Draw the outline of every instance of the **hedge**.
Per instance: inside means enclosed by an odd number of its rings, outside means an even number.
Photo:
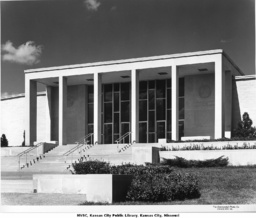
[[[143,174],[145,175],[136,176],[133,180],[130,188],[127,194],[126,199],[132,201],[151,201],[155,202],[164,201],[183,200],[186,199],[199,198],[200,194],[197,178],[191,174],[179,173],[173,172],[169,174],[159,174],[151,175]]]
[[[223,156],[220,157],[215,159],[199,160],[186,160],[186,159],[181,157],[175,156],[175,159],[169,159],[163,158],[163,161],[160,163],[163,165],[167,165],[173,167],[189,168],[190,167],[224,167],[228,165],[228,158],[224,158]]]

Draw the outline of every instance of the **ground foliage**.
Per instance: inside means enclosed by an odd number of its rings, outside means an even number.
[[[219,156],[221,157],[215,159],[199,160],[188,160],[184,158],[176,156],[175,155],[175,159],[171,159],[163,158],[163,161],[160,163],[163,165],[167,165],[173,167],[189,168],[194,167],[226,167],[228,164],[228,158],[223,156]]]
[[[74,173],[79,174],[106,174],[133,175],[133,179],[130,187],[127,193],[126,199],[129,201],[150,201],[154,202],[180,200],[196,198],[200,197],[199,183],[197,177],[191,174],[185,173],[180,173],[175,172],[173,168],[167,165],[146,165],[148,166],[127,164],[118,166],[111,166],[109,163],[97,161],[89,161],[85,162],[77,163],[73,165]]]

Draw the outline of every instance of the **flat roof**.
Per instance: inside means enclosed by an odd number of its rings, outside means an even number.
[[[194,52],[180,53],[176,54],[172,54],[156,56],[147,57],[135,58],[116,60],[106,61],[100,62],[86,63],[82,64],[66,65],[50,67],[43,68],[29,69],[28,69],[23,72],[27,73],[31,73],[47,71],[58,70],[69,69],[80,68],[96,66],[100,66],[116,64],[130,63],[139,62],[149,61],[156,60],[171,59],[185,57],[195,56],[199,56],[222,53],[236,69],[241,75],[245,75],[244,74],[239,68],[232,60],[223,50],[224,49],[218,49],[214,50],[200,51]]]

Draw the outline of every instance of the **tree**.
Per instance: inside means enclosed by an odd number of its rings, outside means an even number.
[[[8,140],[6,138],[5,134],[2,134],[1,141],[1,147],[8,147]]]

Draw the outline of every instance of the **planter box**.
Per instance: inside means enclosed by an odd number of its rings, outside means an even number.
[[[198,160],[215,159],[221,156],[228,157],[229,159],[229,165],[236,166],[256,165],[256,149],[239,149],[237,150],[203,150],[173,151],[160,151],[160,159],[165,158],[170,159],[174,159],[175,157],[176,156],[184,158],[188,160]]]
[[[160,144],[163,146],[170,149],[170,150],[173,148],[180,148],[190,146],[200,146],[209,147],[213,146],[214,147],[221,148],[228,145],[241,147],[246,144],[247,146],[251,146],[256,145],[256,141],[215,141],[211,142],[184,142],[172,143]]]
[[[96,202],[106,202],[111,203],[120,201],[124,201],[129,187],[131,183],[132,179],[132,175],[122,175],[100,174],[74,175],[51,174],[34,174],[33,177],[33,188],[35,193],[52,193],[75,194],[86,194],[85,201]]]
[[[138,164],[136,165],[145,164],[146,162],[153,163],[159,163],[160,159],[159,154],[160,148],[156,147],[146,146],[133,146],[132,149],[132,159],[133,163]]]

